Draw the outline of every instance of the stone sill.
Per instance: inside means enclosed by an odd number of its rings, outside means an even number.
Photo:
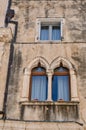
[[[17,42],[14,44],[33,44],[31,45],[36,44],[41,44],[39,45],[45,44],[58,44],[56,45],[61,44],[82,44],[82,43],[86,44],[86,42],[80,41],[56,41],[58,42],[54,41],[47,41],[45,42],[46,41],[42,42],[37,41],[39,42]]]
[[[43,106],[47,105],[51,105],[51,106],[55,105],[59,106],[57,105],[63,106],[67,106],[78,105],[80,103],[77,101],[68,101],[70,102],[62,101],[55,102],[51,101],[29,101],[31,102],[27,101],[23,101],[25,102],[21,102],[21,105],[25,105],[23,106],[27,105],[30,106],[28,105],[32,106],[30,105],[34,106],[38,105],[36,106],[40,106],[45,105]]]

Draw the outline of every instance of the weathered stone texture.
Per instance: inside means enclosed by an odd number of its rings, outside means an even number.
[[[1,96],[0,103],[0,111],[3,111],[4,95],[5,93],[6,82],[8,69],[9,58],[10,48],[10,44],[6,43],[8,44],[2,42],[2,44],[0,41],[0,98]]]
[[[47,130],[45,129],[50,130],[54,130],[52,129],[57,130],[64,130],[62,129],[67,130],[84,130],[82,126],[81,126],[76,123],[63,123],[49,122],[40,122],[42,123],[38,122],[24,122],[20,121],[22,122],[17,121],[13,121],[9,120],[10,121],[6,121],[4,122],[0,121],[0,130],[35,130],[33,129],[37,130],[41,130],[39,129],[43,130]]]
[[[8,5],[8,0],[0,0],[0,27],[5,27],[5,18]]]
[[[12,39],[12,35],[11,28],[6,28],[2,27],[1,29],[0,27],[0,42],[10,43]]]
[[[14,9],[15,13],[14,17],[8,25],[9,28],[4,28],[5,22],[5,17],[8,4],[8,0],[0,0],[2,4],[1,3],[0,12],[0,66],[0,113],[4,110],[5,116],[7,120],[0,120],[0,130],[47,130],[86,130],[86,21],[86,0],[15,0],[9,1],[10,9]],[[65,106],[63,109],[63,106],[54,106],[54,105],[46,107],[41,105],[41,108],[39,105],[34,107],[35,102],[31,107],[29,101],[28,104],[30,105],[24,105],[21,101],[22,87],[23,89],[24,71],[26,67],[27,69],[29,65],[36,57],[43,57],[47,61],[49,65],[58,57],[62,57],[66,59],[71,62],[71,63],[75,69],[77,80],[78,92],[78,96],[80,100],[78,111],[76,106],[71,106],[73,107]],[[35,42],[36,32],[37,27],[36,22],[37,18],[58,18],[56,19],[64,18],[64,29],[63,34],[64,38],[63,41],[57,42]],[[46,122],[35,122],[38,120],[43,121],[48,121]],[[0,119],[2,118],[2,114],[0,114]],[[47,122],[49,121],[58,121],[56,122]],[[58,122],[59,121],[63,121],[64,123]],[[11,38],[13,33],[13,39]],[[13,42],[10,47],[10,43]],[[65,115],[66,112],[69,115]],[[29,122],[25,122],[26,119]],[[34,119],[36,121],[30,121]],[[55,111],[57,113],[54,113],[54,109]],[[69,123],[64,121],[69,121]],[[29,90],[29,83],[28,88]],[[3,108],[4,103],[4,109]],[[59,110],[59,112],[56,111]],[[5,98],[5,103],[4,101]]]
[[[85,34],[86,29],[85,28],[85,14],[86,10],[85,6],[86,2],[81,0],[72,0],[58,1],[60,0],[43,1],[39,0],[37,1],[29,0],[31,1],[26,0],[22,1],[18,0],[14,0],[12,3],[12,7],[15,11],[15,16],[13,20],[16,21],[18,21],[18,32],[17,41],[20,42],[33,42],[35,41],[36,29],[36,19],[39,18],[43,17],[50,18],[48,17],[60,18],[64,18],[65,20],[65,25],[64,23],[65,28],[64,37],[64,41],[71,42],[69,41],[80,42],[85,42],[86,39]]]
[[[28,67],[28,66],[33,60],[34,59],[39,56],[43,57],[47,60],[50,65],[51,63],[55,58],[60,57],[58,56],[64,57],[70,60],[74,66],[76,70],[77,75],[77,79],[78,87],[79,92],[78,92],[80,100],[80,108],[79,112],[82,113],[84,120],[86,119],[86,114],[85,116],[84,112],[86,108],[85,99],[86,101],[85,95],[86,91],[85,90],[85,69],[84,71],[85,66],[84,66],[86,61],[84,53],[85,53],[85,43],[71,44],[61,44],[63,43],[55,44],[42,44],[38,43],[40,44],[15,44],[14,47],[13,60],[11,66],[10,72],[8,93],[7,110],[7,117],[10,118],[10,117],[12,118],[19,119],[21,116],[20,108],[19,101],[20,103],[21,92],[23,85],[23,80],[24,72],[23,74],[24,68]],[[13,111],[16,111],[16,113],[13,113]],[[11,101],[10,103],[10,99],[11,97]],[[80,52],[84,51],[83,52],[83,53]],[[82,108],[83,105],[83,110]],[[81,45],[83,44],[83,46]],[[28,86],[29,88],[29,85]],[[15,96],[12,96],[13,95]]]
[[[66,121],[66,122],[69,121],[78,121],[79,119],[78,107],[78,103],[70,102],[72,103],[65,103],[61,102],[57,103],[49,102],[46,101],[45,103],[43,102],[41,102],[41,104],[36,102],[35,104],[35,102],[29,103],[29,102],[26,104],[22,104],[21,107],[22,108],[21,119],[27,120],[42,121]],[[32,114],[33,113],[35,114]]]

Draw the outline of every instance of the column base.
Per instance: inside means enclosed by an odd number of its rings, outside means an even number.
[[[79,103],[79,98],[77,97],[73,97],[72,96],[71,101],[78,101]]]
[[[30,100],[26,97],[22,97],[20,100],[20,102],[25,102]]]
[[[45,101],[52,101],[52,99],[48,99]]]

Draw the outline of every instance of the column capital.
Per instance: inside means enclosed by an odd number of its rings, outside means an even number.
[[[79,97],[71,97],[71,101],[75,101],[79,102]]]
[[[52,76],[53,74],[53,70],[52,69],[48,69],[46,73],[47,73],[48,76]]]
[[[75,71],[72,69],[69,70],[70,74],[71,75],[75,75]]]
[[[31,71],[27,68],[25,68],[24,75],[31,75]]]

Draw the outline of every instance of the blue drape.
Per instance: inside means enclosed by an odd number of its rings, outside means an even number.
[[[45,76],[32,76],[32,89],[31,100],[35,100],[35,99],[39,101],[45,101],[47,98],[47,85],[48,87],[47,82],[47,77]]]
[[[61,40],[61,32],[60,27],[54,26],[52,28],[52,40]]]
[[[69,76],[54,76],[53,79],[52,94],[52,98],[55,102],[56,101],[60,99],[64,100],[65,101],[69,101]]]
[[[42,26],[41,29],[40,39],[43,40],[49,40],[49,26]]]

